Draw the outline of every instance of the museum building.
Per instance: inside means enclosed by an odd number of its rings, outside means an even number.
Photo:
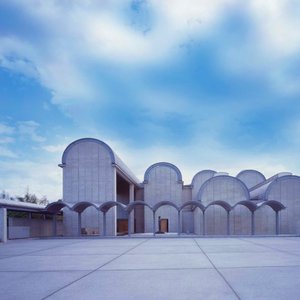
[[[246,170],[242,171],[234,177],[226,173],[209,170],[199,171],[193,178],[191,184],[185,185],[183,181],[181,172],[175,165],[165,162],[154,163],[145,172],[142,183],[108,145],[100,140],[89,138],[83,138],[73,142],[65,149],[60,166],[63,172],[63,201],[54,202],[47,206],[47,211],[55,214],[63,210],[64,236],[75,236],[81,234],[95,234],[112,236],[117,235],[139,233],[150,233],[154,234],[163,233],[218,235],[283,234],[298,234],[300,230],[300,177],[287,172],[278,173],[267,180],[263,174],[255,170]]]

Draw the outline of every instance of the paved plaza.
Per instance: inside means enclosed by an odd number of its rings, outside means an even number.
[[[115,299],[167,299],[300,299],[300,237],[260,237],[236,238],[145,238],[79,239],[70,239],[20,240],[10,241],[6,244],[0,244],[0,277],[1,299]]]

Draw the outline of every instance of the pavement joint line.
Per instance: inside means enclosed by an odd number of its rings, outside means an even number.
[[[232,291],[237,298],[237,299],[241,300],[241,299],[238,294],[230,284],[225,277],[221,272],[215,265],[209,257],[204,251],[201,247],[197,242],[195,239],[193,239],[197,246],[198,246],[200,250],[205,256],[209,261],[215,270],[221,277],[227,285]]]
[[[11,255],[6,257],[0,257],[0,261],[2,259],[12,258],[13,257],[26,256],[26,255],[42,251],[49,250],[57,248],[63,247],[67,245],[72,245],[77,243],[78,242],[73,242],[73,243],[62,245],[55,246],[42,249],[32,251],[19,254],[15,255]]]
[[[278,249],[274,247],[266,245],[263,245],[259,243],[258,243],[250,240],[246,242],[251,243],[252,243],[252,244],[261,246],[265,248],[273,250],[273,251],[282,253],[289,254],[295,256],[300,257],[300,252],[299,254],[285,250]]]
[[[119,258],[131,250],[136,248],[142,244],[146,243],[149,239],[146,239],[134,246],[130,249],[117,256],[93,270],[92,270],[86,274],[76,279],[60,288],[46,296],[41,299],[42,300],[46,299],[52,296],[58,292],[68,287],[86,277],[99,270],[106,265],[110,263]]]

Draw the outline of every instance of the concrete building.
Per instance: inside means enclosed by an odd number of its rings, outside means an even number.
[[[175,165],[165,162],[154,163],[145,171],[143,183],[137,178],[106,143],[89,137],[72,142],[64,151],[61,166],[63,170],[63,202],[67,204],[69,208],[64,207],[64,221],[65,235],[75,235],[79,233],[93,232],[102,235],[115,235],[127,233],[148,233],[169,232],[191,234],[224,235],[229,234],[272,234],[279,233],[294,234],[300,232],[300,178],[289,173],[280,173],[268,179],[261,173],[255,170],[246,170],[242,171],[234,177],[224,172],[218,172],[211,170],[204,170],[197,173],[190,184],[184,185],[181,172]],[[81,205],[80,211],[76,209]],[[80,229],[77,228],[80,221]]]

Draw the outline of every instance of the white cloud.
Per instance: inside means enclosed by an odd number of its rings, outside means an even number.
[[[29,137],[32,141],[37,142],[42,142],[46,140],[45,137],[42,136],[37,133],[38,129],[40,125],[37,122],[33,121],[22,121],[18,122],[18,132],[20,136],[24,138],[28,138]]]
[[[15,132],[15,128],[11,126],[5,125],[7,124],[0,123],[0,134],[9,135],[13,134]]]
[[[14,142],[16,140],[12,137],[4,136],[0,136],[0,144],[9,144]]]
[[[0,146],[0,157],[15,158],[18,156],[12,151],[6,147]]]
[[[53,153],[61,153],[61,155],[67,146],[67,144],[60,144],[58,145],[46,145],[42,147],[42,148],[48,152]]]

